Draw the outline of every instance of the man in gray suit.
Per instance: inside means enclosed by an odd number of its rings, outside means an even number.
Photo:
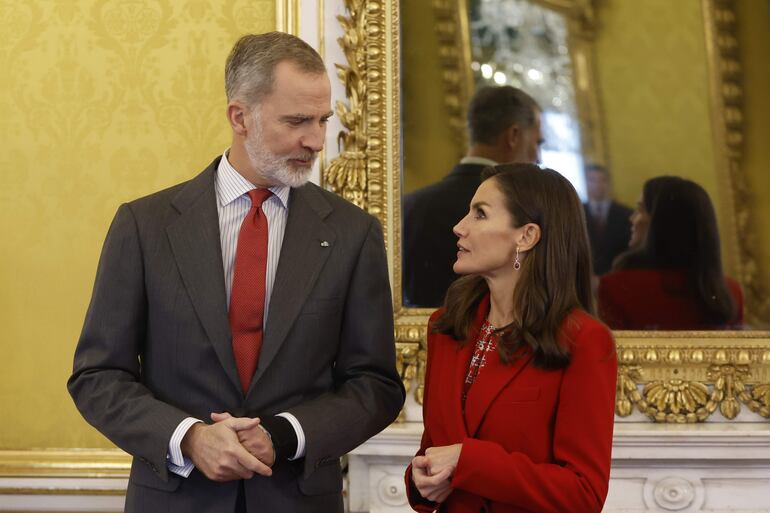
[[[226,64],[227,116],[233,132],[232,146],[192,180],[120,206],[107,235],[68,388],[84,418],[133,457],[126,502],[126,512],[342,512],[340,457],[394,421],[404,401],[404,390],[395,368],[391,298],[382,233],[377,220],[341,198],[307,182],[314,159],[323,146],[330,105],[330,82],[319,54],[296,37],[277,32],[240,38]]]

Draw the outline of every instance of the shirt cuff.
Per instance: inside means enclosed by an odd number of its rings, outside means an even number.
[[[192,417],[187,417],[179,424],[173,433],[169,443],[167,457],[167,466],[169,471],[185,478],[189,476],[194,466],[193,461],[183,456],[181,449],[181,442],[188,431],[194,424],[202,421]]]
[[[291,461],[304,457],[305,453],[305,437],[304,432],[297,418],[292,414],[287,412],[283,412],[276,415],[277,416],[282,417],[288,420],[292,426],[295,432],[297,440],[297,448],[293,457],[287,458]]]

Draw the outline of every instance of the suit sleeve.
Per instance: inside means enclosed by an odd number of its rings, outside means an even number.
[[[334,390],[286,411],[297,418],[305,433],[306,447],[304,475],[308,476],[318,467],[334,461],[388,426],[397,416],[404,402],[405,391],[396,367],[392,302],[382,230],[376,218],[369,216],[369,226],[352,273],[346,297],[334,372],[336,386]]]
[[[612,441],[617,361],[611,334],[607,328],[594,320],[580,332],[573,350],[572,362],[565,371],[560,390],[560,397],[556,412],[553,439],[553,463],[535,463],[527,456],[519,452],[508,453],[503,447],[494,442],[468,438],[464,442],[452,486],[497,502],[510,504],[523,509],[545,513],[557,513],[567,511],[574,513],[595,513],[601,511],[608,488]]]
[[[411,507],[416,511],[423,513],[429,513],[435,510],[438,504],[421,496],[414,483],[412,477],[412,465],[410,463],[405,472],[405,484],[408,500]],[[430,349],[432,337],[428,334],[428,349],[426,361],[426,369],[424,382],[423,405],[423,419],[427,418],[426,413],[429,394],[428,394],[431,372],[431,358],[432,352]],[[415,456],[419,456],[424,455],[427,449],[433,446],[431,435],[426,423],[423,423],[424,428],[419,449]],[[429,321],[429,327],[435,316],[435,312]]]
[[[188,415],[174,407],[156,399],[141,380],[141,353],[146,340],[147,300],[144,285],[143,257],[136,222],[130,206],[122,205],[118,210],[107,235],[100,259],[91,300],[75,353],[73,371],[67,385],[78,409],[86,420],[119,447],[145,463],[164,481],[168,479],[166,460],[170,439],[175,429]]]

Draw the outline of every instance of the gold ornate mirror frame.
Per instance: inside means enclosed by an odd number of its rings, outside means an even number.
[[[345,34],[339,40],[348,64],[337,66],[338,76],[345,85],[348,103],[338,102],[336,110],[346,130],[338,134],[345,150],[324,170],[324,183],[379,218],[385,233],[394,291],[395,331],[398,361],[404,383],[421,403],[424,376],[426,320],[430,310],[406,308],[402,305],[400,245],[401,166],[399,0],[344,0],[347,15],[338,17]],[[637,412],[656,422],[694,423],[704,421],[718,410],[725,419],[751,419],[751,412],[770,419],[770,332],[757,331],[735,332],[619,332],[615,332],[618,347],[619,369],[616,414],[625,418]],[[732,233],[744,233],[750,218],[745,181],[740,171],[742,133],[740,66],[737,60],[736,18],[731,0],[702,0],[711,74],[712,108],[716,137],[715,144],[724,161],[723,185],[730,191]],[[577,89],[584,92],[578,102],[585,115],[581,121],[589,138],[583,149],[600,162],[604,154],[599,127],[598,104],[587,71],[591,65],[589,45],[593,27],[594,13],[591,0],[544,0],[540,1],[569,15],[578,44],[575,55]],[[453,14],[463,0],[433,0],[436,12],[444,16],[436,31],[444,46],[447,99],[449,106],[463,105],[468,91],[460,63],[465,61],[460,48],[461,26]],[[770,310],[770,301],[766,300],[750,241],[736,236],[740,276],[746,291],[749,316],[766,319]]]

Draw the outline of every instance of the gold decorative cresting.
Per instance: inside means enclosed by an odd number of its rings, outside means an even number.
[[[770,297],[764,287],[764,277],[758,265],[758,252],[751,211],[752,199],[741,165],[744,138],[743,123],[743,88],[737,29],[737,17],[734,0],[702,0],[706,29],[706,40],[711,70],[711,91],[715,130],[716,148],[722,148],[724,155],[718,155],[720,164],[725,167],[721,184],[726,190],[723,200],[728,203],[728,211],[733,213],[729,228],[723,235],[723,245],[727,245],[727,249],[734,248],[736,264],[746,299],[746,318],[749,323],[759,326],[770,322]]]
[[[749,338],[729,345],[721,343],[727,338],[725,334],[712,332],[670,332],[665,334],[673,338],[662,344],[653,339],[626,332],[618,335],[618,348],[619,368],[616,395],[616,415],[627,418],[636,409],[655,422],[682,423],[703,422],[718,410],[723,417],[730,420],[736,419],[746,405],[749,411],[770,419],[770,344],[766,333],[756,332],[756,339]]]

